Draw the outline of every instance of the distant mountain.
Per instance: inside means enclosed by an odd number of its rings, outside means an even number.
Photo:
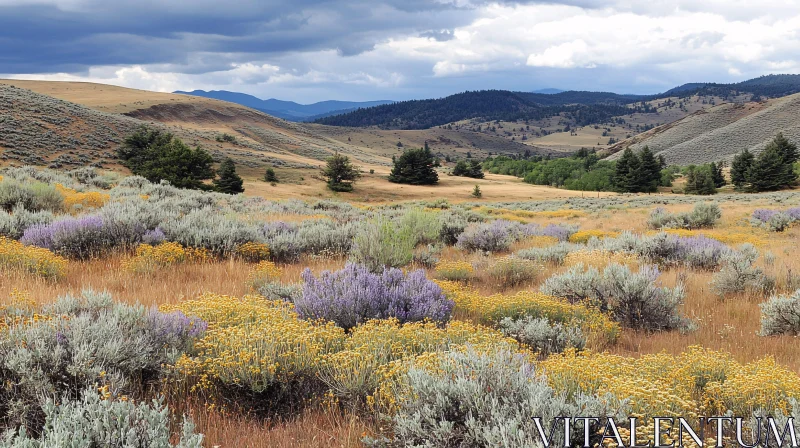
[[[292,121],[310,121],[333,114],[340,114],[349,112],[357,109],[393,103],[393,101],[385,100],[362,102],[340,101],[324,101],[306,105],[293,102],[274,99],[263,100],[251,95],[236,92],[224,91],[211,91],[195,90],[190,92],[178,91],[173,93],[190,95],[221,100],[235,103],[258,110],[277,117]]]
[[[538,120],[554,116],[562,113],[573,119],[578,126],[607,121],[612,117],[629,113],[633,110],[621,104],[622,100],[607,100],[604,95],[617,95],[615,94],[595,94],[597,98],[590,100],[592,104],[568,104],[571,93],[580,96],[588,92],[566,92],[552,95],[498,90],[470,91],[436,99],[403,101],[364,109],[359,109],[345,114],[316,119],[317,123],[336,126],[360,127],[365,126],[376,126],[387,129],[423,129],[468,119],[479,118],[487,121],[494,120],[514,121],[519,120]]]
[[[714,83],[689,83],[669,90],[655,97],[660,98],[671,96],[686,96],[694,94],[726,96],[742,93],[748,93],[758,97],[764,97],[775,98],[800,93],[800,75],[790,74],[781,74],[779,75],[767,75],[737,83],[726,84]]]
[[[545,89],[540,89],[532,91],[529,93],[540,94],[555,94],[565,92],[565,90],[554,88],[543,88]]]

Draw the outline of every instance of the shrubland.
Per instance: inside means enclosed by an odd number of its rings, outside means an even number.
[[[215,421],[238,422],[237,432],[264,436],[275,425],[308,425],[308,413],[322,413],[329,423],[352,417],[369,429],[338,445],[406,446],[410,445],[529,446],[538,437],[530,416],[595,413],[618,416],[703,415],[791,415],[800,396],[796,345],[789,339],[799,332],[796,265],[791,255],[797,227],[773,217],[793,219],[798,197],[792,192],[717,196],[713,205],[685,195],[621,196],[526,202],[453,203],[437,201],[359,206],[337,201],[281,201],[184,189],[134,176],[121,179],[98,172],[60,172],[13,168],[1,171],[10,201],[0,212],[0,295],[0,354],[0,428],[7,446],[51,446],[55,443],[105,443],[124,430],[131,438],[119,446],[199,446],[203,432],[208,443],[216,443]],[[240,284],[235,293],[196,274],[211,271]],[[300,426],[296,432],[334,433],[323,427]],[[177,279],[195,283],[177,293]],[[19,194],[19,185],[38,187]]]

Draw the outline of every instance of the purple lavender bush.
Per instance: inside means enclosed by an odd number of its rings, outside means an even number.
[[[401,323],[428,320],[442,323],[448,321],[455,303],[446,298],[440,287],[426,278],[423,270],[418,270],[405,275],[401,270],[394,268],[384,269],[382,274],[371,273],[366,267],[348,262],[344,269],[334,272],[326,271],[316,278],[308,267],[302,274],[304,283],[302,295],[295,300],[295,308],[302,319],[323,319],[335,322],[339,326],[347,330],[372,319],[397,318]]]
[[[690,267],[697,269],[714,269],[721,265],[726,254],[728,254],[731,250],[728,246],[717,240],[700,235],[689,237],[677,237],[677,258]]]
[[[518,223],[500,219],[487,223],[477,224],[469,227],[462,233],[458,237],[456,246],[462,250],[475,251],[487,251],[491,252],[507,250],[511,244],[518,240],[523,231],[522,226]]]
[[[105,235],[103,227],[104,223],[102,218],[98,216],[86,216],[77,218],[70,217],[56,221],[50,224],[32,226],[25,231],[20,241],[24,244],[44,248],[65,256],[78,259],[87,259],[100,254],[106,249],[109,243]]]

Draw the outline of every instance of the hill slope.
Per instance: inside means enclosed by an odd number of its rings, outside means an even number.
[[[681,165],[731,159],[734,155],[747,148],[758,153],[778,132],[783,132],[786,137],[795,142],[800,142],[800,94],[796,94],[763,102],[754,102],[743,104],[725,104],[703,111],[697,112],[673,123],[661,126],[621,142],[608,150],[617,154],[610,156],[611,160],[619,157],[619,152],[626,147],[639,150],[646,145],[657,153],[664,155],[668,163]]]
[[[227,91],[211,91],[196,90],[189,92],[177,91],[173,93],[216,99],[235,103],[258,110],[277,117],[293,121],[309,121],[333,114],[340,114],[358,109],[392,103],[393,101],[385,100],[361,102],[341,101],[324,101],[306,105],[290,101],[285,101],[274,99],[263,100],[251,95]]]

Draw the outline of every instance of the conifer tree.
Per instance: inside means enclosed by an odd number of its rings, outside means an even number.
[[[713,175],[713,179],[715,188],[719,188],[727,184],[722,171],[723,163],[721,162],[718,164],[714,162],[710,162],[710,168]]]
[[[759,155],[748,172],[749,190],[754,192],[769,191],[780,189],[785,186],[785,168],[783,154],[778,146],[770,144]]]
[[[614,183],[619,192],[636,192],[640,191],[641,183],[641,164],[639,159],[635,153],[630,148],[626,148],[623,153],[622,157],[617,161],[614,179]]]
[[[278,179],[276,174],[273,168],[271,167],[267,167],[265,173],[264,180],[267,182],[278,182]]]
[[[745,149],[739,154],[735,156],[732,162],[730,176],[731,174],[731,180],[734,186],[738,190],[747,190],[749,187],[749,180],[750,176],[749,173],[755,160],[754,155],[749,150]]]
[[[640,178],[638,183],[641,187],[640,191],[649,192],[656,192],[661,178],[661,164],[655,157],[649,147],[645,146],[639,155],[640,162],[641,166],[640,171]]]
[[[353,190],[353,184],[361,175],[357,168],[350,162],[349,158],[336,152],[334,155],[327,159],[326,167],[322,171],[322,175],[326,178],[327,182],[328,188],[334,191],[343,192],[348,192]]]
[[[402,155],[394,160],[394,165],[388,179],[390,182],[417,185],[430,185],[438,183],[438,174],[434,168],[435,160],[429,148],[420,148],[418,149],[411,149],[404,151]]]
[[[243,181],[241,177],[237,174],[234,161],[230,158],[226,158],[222,163],[218,171],[219,178],[212,180],[216,191],[227,194],[236,194],[244,192]]]

